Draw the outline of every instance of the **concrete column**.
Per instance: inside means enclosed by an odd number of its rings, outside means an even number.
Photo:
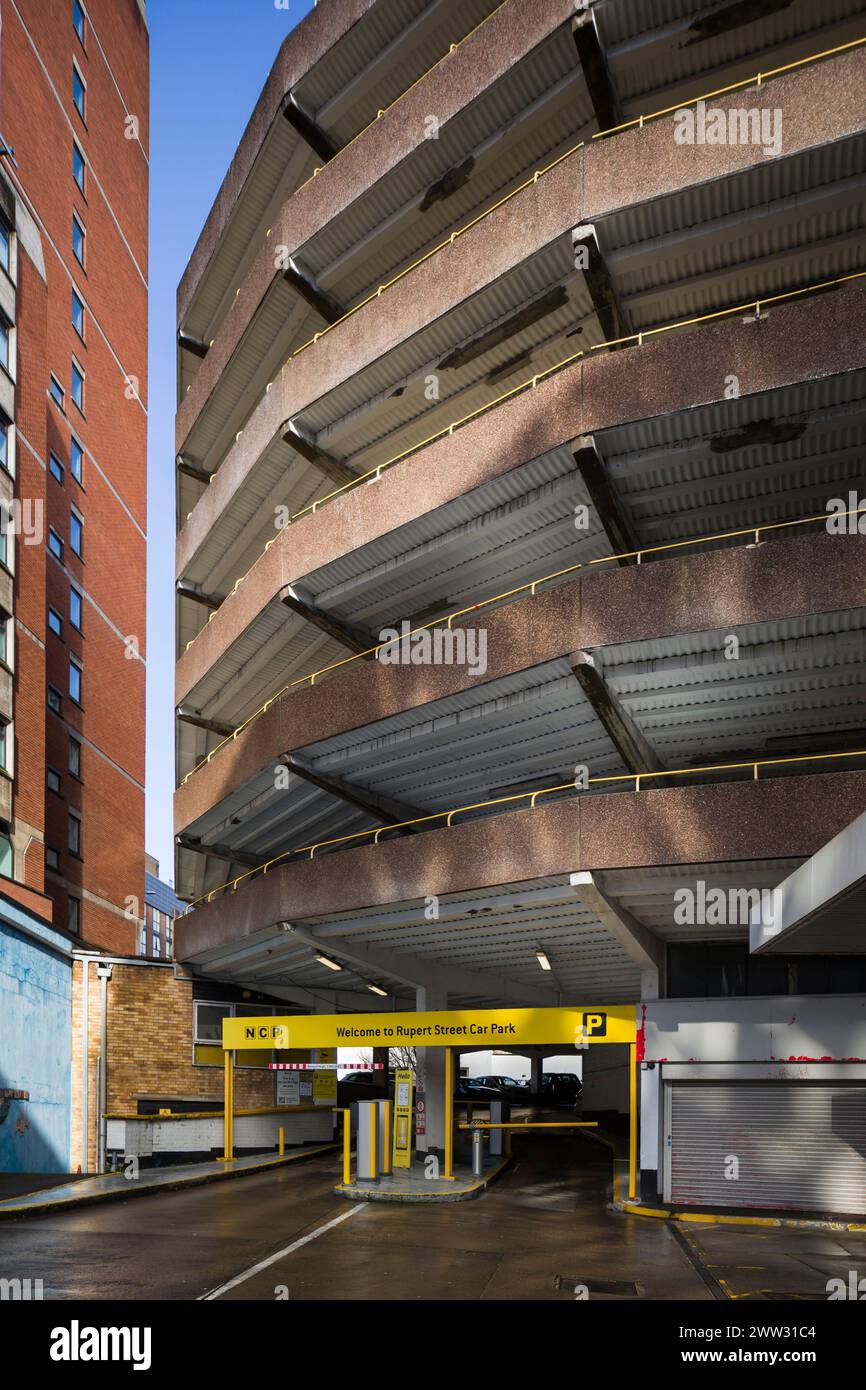
[[[542,1094],[543,1058],[540,1056],[532,1056],[530,1059],[530,1087],[535,1101],[540,1104],[542,1099]]]
[[[452,1098],[445,1095],[445,1049],[441,1047],[417,1047],[417,1072],[419,1084],[424,1088],[426,1108],[426,1133],[416,1137],[416,1149],[419,1154],[435,1153],[441,1157],[444,1152],[446,1104],[452,1104]],[[448,997],[446,991],[423,986],[416,988],[416,1011],[427,1011],[448,1009]]]
[[[640,1100],[640,1145],[639,1156],[640,1178],[640,1196],[645,1201],[656,1201],[661,1190],[660,1166],[662,1153],[660,1140],[662,1124],[661,1105],[660,1066],[641,1066],[639,1070]]]
[[[387,1099],[389,1094],[389,1047],[372,1049],[372,1059],[374,1064],[382,1064],[382,1072],[374,1072],[373,1081],[373,1086],[383,1099]]]

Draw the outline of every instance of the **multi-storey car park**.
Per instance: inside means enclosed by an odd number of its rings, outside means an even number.
[[[639,1006],[641,1193],[650,1200],[859,1212],[866,1210],[866,969],[855,892],[866,790],[864,547],[859,497],[866,418],[864,203],[866,24],[861,4],[574,1],[324,0],[284,42],[178,290],[176,888],[190,910],[176,925],[176,955],[204,985],[265,992],[293,1015],[330,1000],[334,1010],[619,1003]],[[420,1150],[443,1144],[443,1052],[421,1049],[429,1115]],[[620,1054],[594,1089],[597,1110],[626,1109],[628,1059]],[[751,1144],[749,1176],[738,1185],[722,1178],[732,1127]],[[761,934],[753,900],[783,884],[784,924]],[[584,1106],[593,1096],[594,1049],[584,1057]]]

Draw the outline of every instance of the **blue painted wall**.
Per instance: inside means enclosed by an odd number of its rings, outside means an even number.
[[[2,898],[0,902],[0,1089],[29,1091],[30,1101],[0,1099],[0,1172],[68,1172],[70,1148],[71,1030],[72,962],[70,942],[17,906]]]

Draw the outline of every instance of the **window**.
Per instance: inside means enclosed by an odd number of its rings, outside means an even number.
[[[61,409],[65,409],[65,391],[58,379],[52,373],[50,379],[50,393],[52,398]]]
[[[49,456],[49,470],[52,476],[61,484],[63,483],[64,473],[63,466],[52,451]]]
[[[74,897],[70,896],[68,900],[68,930],[73,934],[78,935],[80,931],[80,900]]]
[[[70,516],[70,546],[73,552],[80,558],[83,556],[83,518],[73,509],[71,509]]]
[[[82,446],[73,435],[71,440],[70,449],[70,458],[72,475],[80,485],[83,481],[83,464],[84,452]]]
[[[71,370],[71,393],[72,401],[80,412],[84,414],[84,397],[85,375],[82,369],[73,358]]]
[[[69,772],[80,781],[81,777],[81,744],[77,739],[70,735],[69,740]]]
[[[83,8],[79,0],[73,0],[72,8],[73,10],[73,27],[80,41],[83,45],[85,41],[85,16]]]
[[[52,685],[48,685],[47,702],[49,709],[56,713],[61,713],[62,705],[62,698],[60,692]]]
[[[76,109],[83,120],[86,113],[86,85],[77,65],[73,59],[73,102]]]
[[[84,303],[74,289],[72,291],[72,323],[75,330],[79,337],[84,338],[85,316]]]
[[[194,1009],[195,1016],[194,1027],[194,1041],[198,1043],[222,1044],[222,1020],[227,1017],[231,1017],[233,1013],[232,1005],[203,1003],[196,1002]]]
[[[8,772],[10,770],[9,765],[9,756],[12,744],[11,735],[11,726],[0,724],[0,768]]]
[[[11,461],[10,425],[4,420],[0,419],[0,465],[8,472],[12,473]]]
[[[71,657],[69,661],[68,675],[69,691],[69,695],[77,704],[81,704],[82,690],[82,666],[76,659]]]
[[[14,870],[14,854],[11,839],[5,835],[0,835],[0,877],[12,879]]]
[[[50,606],[48,612],[48,627],[57,637],[62,637],[62,620],[60,614]]]
[[[49,528],[48,549],[58,560],[62,560],[63,552],[63,542],[53,528]]]
[[[12,239],[10,230],[6,223],[0,220],[0,266],[9,274],[11,274],[11,245]]]
[[[0,319],[0,365],[8,372],[10,369],[10,347],[11,337],[9,325],[4,320]]]
[[[0,663],[8,666],[9,637],[9,633],[11,618],[6,618],[0,617]]]
[[[60,859],[59,852],[53,847],[46,845],[45,850],[45,859],[47,868],[53,870],[58,871],[60,867]]]
[[[82,597],[79,591],[71,586],[70,593],[69,622],[78,631],[82,631]]]
[[[77,143],[73,140],[73,176],[76,184],[81,191],[85,192],[85,178],[86,162],[84,156]]]
[[[61,778],[57,770],[49,766],[46,771],[47,785],[49,790],[57,794],[61,794]]]
[[[68,848],[70,852],[77,857],[80,857],[81,845],[81,818],[79,814],[70,810],[68,814]]]
[[[142,923],[139,933],[139,939],[138,954],[141,956],[147,956],[147,927]]]
[[[171,957],[173,952],[173,942],[172,937],[173,919],[168,915],[166,915],[165,942],[165,953],[166,957]]]
[[[72,243],[73,253],[78,262],[83,268],[85,260],[85,249],[86,231],[83,225],[75,214],[73,214]]]

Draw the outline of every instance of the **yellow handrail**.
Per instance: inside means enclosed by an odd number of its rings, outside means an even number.
[[[647,123],[686,108],[699,101],[721,96],[755,85],[761,86],[764,81],[801,67],[836,55],[860,46],[866,41],[862,37],[763,72],[759,72],[733,83],[706,93],[699,97],[649,113],[643,114],[628,121],[596,133],[592,136],[593,140],[603,139],[620,132],[637,126],[642,128]]]
[[[537,797],[563,792],[579,793],[587,788],[577,788],[573,781],[529,792],[516,793],[417,817],[390,825],[360,831],[288,850],[191,901],[188,905],[189,912],[201,903],[209,903],[217,896],[229,889],[236,891],[238,886],[249,878],[266,873],[275,865],[297,855],[308,855],[312,860],[317,850],[373,836],[376,844],[381,834],[427,823],[433,820],[446,819],[446,828],[452,825],[454,816],[466,811],[492,807],[530,799],[530,810],[535,808]],[[587,778],[586,786],[630,782],[635,783],[635,791],[640,792],[642,783],[652,779],[701,775],[708,772],[751,770],[754,780],[759,780],[759,769],[812,762],[851,758],[866,758],[866,748],[848,751],[794,756],[782,758],[744,761],[633,773],[604,775]],[[202,851],[207,853],[207,845],[202,845]]]
[[[292,690],[308,684],[313,687],[317,679],[352,663],[373,656],[378,657],[381,651],[421,632],[438,628],[445,621],[450,629],[454,620],[523,593],[535,594],[538,587],[587,567],[632,558],[641,563],[644,556],[692,546],[748,536],[758,545],[762,533],[828,521],[829,514],[825,512],[784,522],[769,523],[649,546],[635,551],[614,553],[560,569],[413,628],[409,632],[341,659],[287,684],[255,711],[236,729],[222,740],[182,778],[180,785],[184,785],[201,767],[206,765],[223,747],[232,742],[275,703]],[[866,512],[865,505],[832,514],[837,518]]]

